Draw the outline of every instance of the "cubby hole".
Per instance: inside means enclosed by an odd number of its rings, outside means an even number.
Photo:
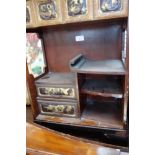
[[[106,75],[82,74],[78,74],[79,94],[80,103],[81,111],[81,119],[85,119],[92,120],[98,122],[101,126],[108,127],[117,128],[121,128],[123,124],[122,118],[123,100],[124,89],[123,88],[124,76],[116,75]]]

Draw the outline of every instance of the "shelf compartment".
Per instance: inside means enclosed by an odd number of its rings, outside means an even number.
[[[80,92],[84,94],[92,95],[93,96],[110,97],[119,98],[123,98],[123,93],[120,86],[121,86],[118,81],[117,79],[86,79],[86,80],[82,87]]]
[[[70,66],[71,70],[79,73],[89,73],[104,74],[108,74],[121,75],[125,75],[125,69],[122,61],[120,60],[90,60],[86,58],[81,54],[80,54],[71,60],[70,61]]]
[[[101,127],[102,126],[107,127],[107,128],[111,127],[116,128],[121,128],[123,123],[122,122],[121,112],[121,108],[118,107],[118,104],[115,104],[111,102],[112,103],[104,102],[100,103],[96,101],[91,101],[93,102],[87,102],[86,106],[83,111],[82,114],[81,119],[85,119],[95,121],[99,123]]]

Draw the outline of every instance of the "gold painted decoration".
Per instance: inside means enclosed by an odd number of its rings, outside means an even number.
[[[86,0],[69,0],[67,1],[68,15],[70,16],[74,16],[79,15],[86,14],[87,10],[86,5]]]
[[[75,98],[75,93],[73,88],[57,88],[43,87],[39,87],[38,89],[40,97],[41,96],[56,97],[71,98]]]
[[[28,28],[32,28],[36,26],[36,22],[34,8],[34,3],[31,1],[26,1],[26,27]]]
[[[48,1],[44,3],[41,3],[38,5],[39,9],[39,14],[41,19],[46,20],[50,20],[56,18],[57,16],[56,4],[55,1],[51,0],[52,1]]]
[[[127,17],[128,15],[128,0],[94,0],[94,19],[109,19],[114,18]]]
[[[49,25],[53,25],[58,24],[60,23],[62,18],[61,15],[61,1],[59,0],[34,0],[35,4],[36,13],[36,17],[38,26]]]
[[[75,115],[75,106],[71,105],[41,105],[41,112],[44,113],[56,114],[61,115],[59,114],[64,115]]]
[[[115,11],[120,9],[121,7],[121,0],[100,0],[100,8],[102,12]]]
[[[93,17],[92,10],[93,12],[92,7],[93,7],[92,3],[92,0],[64,0],[63,3],[63,18],[64,22],[68,23],[80,21],[84,21],[91,20]]]

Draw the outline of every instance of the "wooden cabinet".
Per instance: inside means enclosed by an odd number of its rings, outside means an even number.
[[[121,1],[112,1],[104,0],[102,1],[82,1],[73,1],[78,6],[78,2],[83,2],[83,6],[87,8],[84,12],[74,13],[71,11],[73,10],[66,5],[74,5],[69,1],[63,1],[61,8],[66,14],[63,18],[65,22],[62,24],[45,27],[38,29],[27,29],[27,32],[38,32],[43,41],[48,69],[46,73],[32,80],[32,76],[28,74],[31,80],[27,83],[32,84],[33,80],[33,89],[35,85],[32,108],[37,109],[34,113],[35,119],[37,121],[51,122],[57,124],[94,128],[121,131],[126,131],[128,99],[128,58],[129,54],[128,45],[128,18],[127,14],[128,10],[127,0]],[[94,14],[94,19],[90,20],[91,15],[89,13],[89,7],[93,8]],[[100,3],[108,8],[102,8],[102,14],[98,14]],[[88,13],[90,15],[87,19],[84,17]],[[113,19],[116,17],[121,17],[123,18]],[[103,20],[106,18],[110,18],[110,20]],[[79,22],[85,20],[88,22]]]

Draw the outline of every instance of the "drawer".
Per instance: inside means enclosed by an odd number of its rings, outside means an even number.
[[[76,93],[75,88],[70,86],[71,87],[65,86],[60,87],[58,86],[37,86],[37,90],[38,96],[45,97],[57,98],[62,99],[60,98],[69,99],[75,99],[77,98],[76,95],[77,97]]]
[[[61,116],[72,117],[76,117],[78,116],[77,103],[71,102],[54,101],[53,101],[37,100],[41,114]]]

